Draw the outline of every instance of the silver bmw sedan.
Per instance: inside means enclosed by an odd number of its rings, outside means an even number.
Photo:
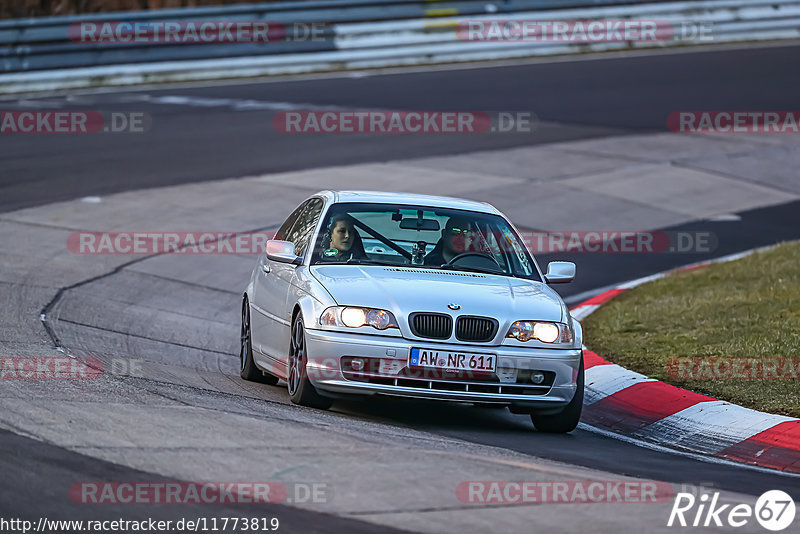
[[[384,395],[507,406],[514,413],[529,414],[538,431],[567,433],[576,427],[582,409],[584,381],[581,328],[551,284],[569,282],[576,276],[574,263],[552,262],[544,275],[515,228],[502,213],[489,204],[447,197],[362,191],[321,191],[306,200],[291,213],[260,256],[243,295],[240,356],[242,378],[274,385],[285,379],[293,403],[325,409],[343,395]]]

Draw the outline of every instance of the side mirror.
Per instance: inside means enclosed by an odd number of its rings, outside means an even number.
[[[555,261],[549,263],[545,277],[546,282],[550,284],[571,282],[575,277],[576,271],[576,267],[574,263],[570,262]]]
[[[266,244],[266,255],[269,260],[284,263],[300,264],[301,259],[295,253],[295,248],[292,242],[276,240],[268,240]]]

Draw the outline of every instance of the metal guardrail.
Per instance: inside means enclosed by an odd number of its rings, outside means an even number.
[[[753,40],[791,38],[800,38],[800,0],[713,0],[705,2],[688,2],[638,5],[633,8],[629,6],[615,6],[559,10],[556,15],[553,11],[515,13],[513,19],[520,21],[544,21],[556,18],[567,21],[590,20],[647,20],[667,23],[677,29],[686,22],[709,29],[710,33],[707,39],[676,40],[657,43],[642,41],[587,43],[505,41],[491,42],[467,42],[459,40],[456,29],[464,17],[438,19],[433,23],[427,20],[393,21],[389,22],[342,24],[336,26],[336,45],[339,50],[371,51],[379,55],[381,48],[408,54],[430,52],[445,60],[454,60],[452,53],[461,55],[485,51],[485,56],[508,57],[504,54],[517,52],[526,55],[539,55],[587,51],[692,44],[707,44],[749,39]],[[479,18],[484,21],[508,19],[508,15],[490,15]]]
[[[449,62],[561,54],[740,41],[800,38],[800,0],[701,0],[691,1],[591,0],[459,0],[445,3],[419,0],[312,0],[305,2],[290,2],[103,14],[90,17],[56,17],[0,21],[0,93],[96,86],[180,81]],[[288,25],[294,23],[316,23],[321,29],[320,39],[261,43],[171,44],[158,43],[116,44],[82,43],[68,40],[69,24],[88,20],[96,22],[167,21],[267,21]],[[472,20],[490,21],[499,19],[532,20],[657,20],[677,25],[687,21],[712,27],[712,41],[694,40],[591,42],[502,41],[478,42],[460,39],[457,30],[460,23]]]
[[[433,2],[421,0],[313,0],[306,1],[110,13],[87,16],[74,16],[16,19],[0,21],[0,72],[15,72],[68,67],[214,58],[313,52],[336,50],[334,25],[348,23],[390,21],[449,16],[476,16],[496,13],[509,14],[532,10],[543,10],[590,6],[634,4],[641,0],[463,0],[449,2]],[[123,43],[107,44],[72,42],[68,34],[70,25],[84,21],[112,22],[205,21],[260,21],[284,24],[311,23],[321,26],[318,40],[260,43],[175,44],[157,43]]]

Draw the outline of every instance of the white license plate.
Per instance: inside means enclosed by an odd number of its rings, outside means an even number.
[[[422,348],[412,348],[409,360],[409,365],[413,367],[422,367],[474,371],[495,371],[496,365],[496,355],[492,354],[482,354],[468,353]]]

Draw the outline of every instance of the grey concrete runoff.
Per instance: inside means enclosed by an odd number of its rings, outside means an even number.
[[[663,135],[610,138],[473,154],[299,171],[121,193],[90,201],[80,199],[3,214],[0,219],[0,292],[6,305],[0,308],[0,344],[3,356],[31,357],[61,354],[40,321],[41,310],[48,310],[47,323],[68,355],[98,357],[109,369],[115,360],[135,361],[138,372],[105,375],[93,380],[3,380],[0,386],[0,427],[87,456],[163,476],[186,480],[258,480],[323,482],[333,488],[329,501],[296,506],[424,533],[517,531],[535,524],[537,531],[574,532],[588,527],[597,532],[643,531],[664,533],[672,499],[653,504],[586,504],[478,506],[457,499],[457,484],[471,480],[520,480],[543,481],[629,480],[623,475],[546,460],[525,454],[414,429],[336,407],[327,413],[290,405],[285,389],[244,382],[237,377],[240,293],[256,258],[251,255],[80,255],[67,250],[67,237],[78,231],[245,231],[275,227],[306,196],[321,188],[354,188],[448,194],[492,202],[523,228],[596,229],[649,229],[797,200],[800,189],[784,170],[800,161],[796,141],[789,136],[716,137]],[[537,438],[525,416],[498,415],[510,426]],[[755,503],[752,496],[722,491],[722,501]],[[427,410],[424,403],[406,402],[407,410]],[[758,173],[749,172],[749,161],[759,161]],[[476,418],[491,417],[491,410],[480,409]]]

